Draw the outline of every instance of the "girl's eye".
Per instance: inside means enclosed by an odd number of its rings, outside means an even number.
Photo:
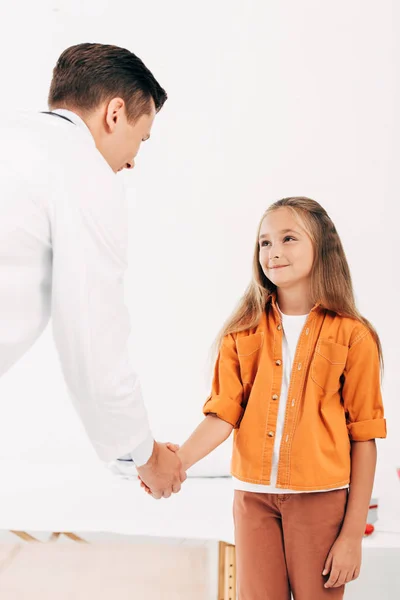
[[[260,242],[260,247],[265,247],[270,245],[271,244],[270,241],[266,240],[264,240]],[[283,240],[284,242],[292,240],[293,241],[297,241],[295,240],[297,239],[292,236],[286,236]]]

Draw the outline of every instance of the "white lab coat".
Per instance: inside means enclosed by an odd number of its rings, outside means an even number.
[[[147,462],[153,448],[153,441],[137,375],[132,368],[128,354],[127,341],[130,330],[129,315],[124,303],[123,280],[127,262],[127,209],[122,185],[96,147],[89,129],[77,115],[69,111],[58,110],[74,123],[49,115],[37,113],[18,114],[0,126],[0,376],[8,370],[41,335],[51,316],[55,341],[70,396],[98,456],[106,462],[130,453],[137,465]]]

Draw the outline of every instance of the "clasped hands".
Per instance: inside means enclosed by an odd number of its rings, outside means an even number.
[[[185,470],[178,452],[179,446],[169,443],[161,443],[155,442],[152,455],[147,463],[141,467],[137,467],[138,477],[144,490],[155,499],[168,498],[174,493],[178,493],[181,489],[181,485],[187,478]]]

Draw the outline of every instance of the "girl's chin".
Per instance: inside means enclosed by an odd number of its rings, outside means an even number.
[[[283,278],[274,278],[275,280],[273,281],[271,280],[274,285],[278,288],[285,289],[295,286],[297,282],[292,280],[288,278],[286,279],[282,277]]]

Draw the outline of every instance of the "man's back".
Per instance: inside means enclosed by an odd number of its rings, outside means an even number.
[[[40,113],[23,113],[1,126],[0,134],[0,291],[0,376],[33,344],[49,321],[52,278],[52,236],[50,216],[56,202],[60,200],[60,192],[68,189],[68,172],[73,179],[82,164],[86,164],[89,171],[93,156],[100,158],[91,138],[78,127],[62,118]]]
[[[49,173],[60,160],[58,150],[62,137],[50,121],[51,117],[37,113],[16,115],[11,121],[2,124],[0,135],[0,285],[0,376],[24,354],[45,328],[50,315],[52,249],[51,244],[51,233],[47,210],[51,191]]]
[[[74,112],[59,110],[74,121],[47,114],[21,114],[0,129],[0,376],[18,360],[41,334],[52,315],[53,332],[68,390],[92,442],[100,457],[107,461],[128,452],[150,434],[136,376],[133,372],[127,354],[127,341],[129,334],[129,318],[124,302],[122,280],[126,266],[127,220],[125,199],[116,176],[97,149],[89,129]],[[132,422],[143,421],[139,441]]]

